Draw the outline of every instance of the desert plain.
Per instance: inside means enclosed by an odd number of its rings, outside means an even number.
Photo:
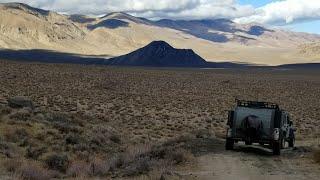
[[[224,179],[247,177],[254,179],[261,176],[266,179],[273,177],[300,179],[317,179],[320,171],[314,151],[319,148],[320,126],[320,72],[315,70],[300,70],[263,68],[247,69],[195,69],[153,68],[135,68],[55,64],[25,63],[0,60],[0,143],[1,177],[9,179],[16,178],[65,178],[84,179],[96,177],[108,179],[128,179],[132,178],[155,179]],[[228,111],[235,105],[235,99],[267,101],[277,103],[290,114],[297,129],[297,148],[285,151],[283,157],[274,157],[254,151],[241,150],[234,152],[224,152],[224,141]],[[34,104],[34,108],[17,109],[8,106],[8,99],[19,96],[28,97]],[[226,176],[222,176],[226,170],[232,171]],[[215,162],[220,163],[219,167]]]

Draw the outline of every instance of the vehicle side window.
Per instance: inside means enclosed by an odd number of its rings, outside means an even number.
[[[285,122],[286,120],[286,115],[283,113],[282,112],[281,125],[282,126],[287,123]]]
[[[286,114],[284,120],[284,125],[287,125],[288,120],[287,122],[287,120],[288,116]]]
[[[291,119],[289,115],[287,121],[288,119],[288,125],[291,126],[293,125]]]

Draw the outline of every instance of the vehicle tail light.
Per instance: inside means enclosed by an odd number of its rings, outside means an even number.
[[[227,132],[227,136],[228,138],[232,137],[232,129],[230,127]]]
[[[273,134],[274,140],[278,141],[280,138],[280,132],[279,128],[275,128]]]

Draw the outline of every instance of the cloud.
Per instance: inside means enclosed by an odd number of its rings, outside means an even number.
[[[313,20],[320,19],[320,0],[284,0],[270,3],[262,7],[256,9],[254,14],[250,16],[237,18],[233,21],[240,23],[247,23],[256,22],[264,24],[282,25],[296,23],[296,22]]]
[[[237,18],[250,15],[254,12],[254,8],[250,5],[239,5],[236,0],[89,0],[20,0],[20,2],[28,4],[32,6],[44,9],[57,11],[58,12],[66,12],[72,14],[76,13],[87,14],[105,14],[111,12],[127,12],[135,15],[153,19],[167,18],[180,19],[189,19],[212,18]],[[0,0],[0,2],[14,2],[17,0]]]
[[[307,21],[316,19],[320,19],[320,0],[282,0],[274,1],[262,7],[254,9],[252,5],[240,5],[237,0],[20,0],[20,2],[28,4],[32,6],[44,9],[73,14],[90,14],[97,15],[106,14],[112,12],[126,12],[136,16],[152,19],[161,19],[165,18],[176,19],[196,19],[219,18],[227,18],[239,23],[248,23],[255,22],[263,24],[280,25],[288,24],[303,21]],[[14,2],[18,0],[0,0],[0,2]]]

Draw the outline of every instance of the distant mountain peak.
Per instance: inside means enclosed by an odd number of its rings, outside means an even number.
[[[106,15],[101,17],[101,19],[108,18],[108,17],[112,18],[121,16],[122,17],[130,17],[132,16],[128,14],[123,12],[113,12],[106,14]]]
[[[111,65],[128,66],[143,66],[164,67],[201,67],[206,66],[207,62],[192,50],[188,49],[178,49],[174,48],[165,41],[154,41],[144,47],[126,55],[110,59],[109,61]]]
[[[85,16],[87,15],[75,14],[71,14],[73,15],[69,15],[69,19],[73,21],[73,22],[82,23],[89,23],[95,21],[96,19],[95,17]]]
[[[4,6],[6,8],[18,9],[32,14],[36,14],[46,16],[51,12],[49,11],[37,8],[35,8],[23,3],[18,3],[14,2],[12,3],[0,3],[0,5]]]
[[[101,20],[108,19],[112,19],[125,20],[133,22],[139,24],[146,24],[150,25],[153,23],[147,19],[133,16],[127,13],[123,12],[113,12],[111,13],[110,13],[100,18]]]
[[[28,5],[23,3],[15,2],[11,2],[7,3],[0,3],[3,5],[7,7],[22,7],[28,8],[32,7]]]
[[[144,47],[147,48],[154,48],[169,49],[174,49],[171,45],[164,41],[158,40],[160,41],[154,41],[150,43],[146,46]]]

